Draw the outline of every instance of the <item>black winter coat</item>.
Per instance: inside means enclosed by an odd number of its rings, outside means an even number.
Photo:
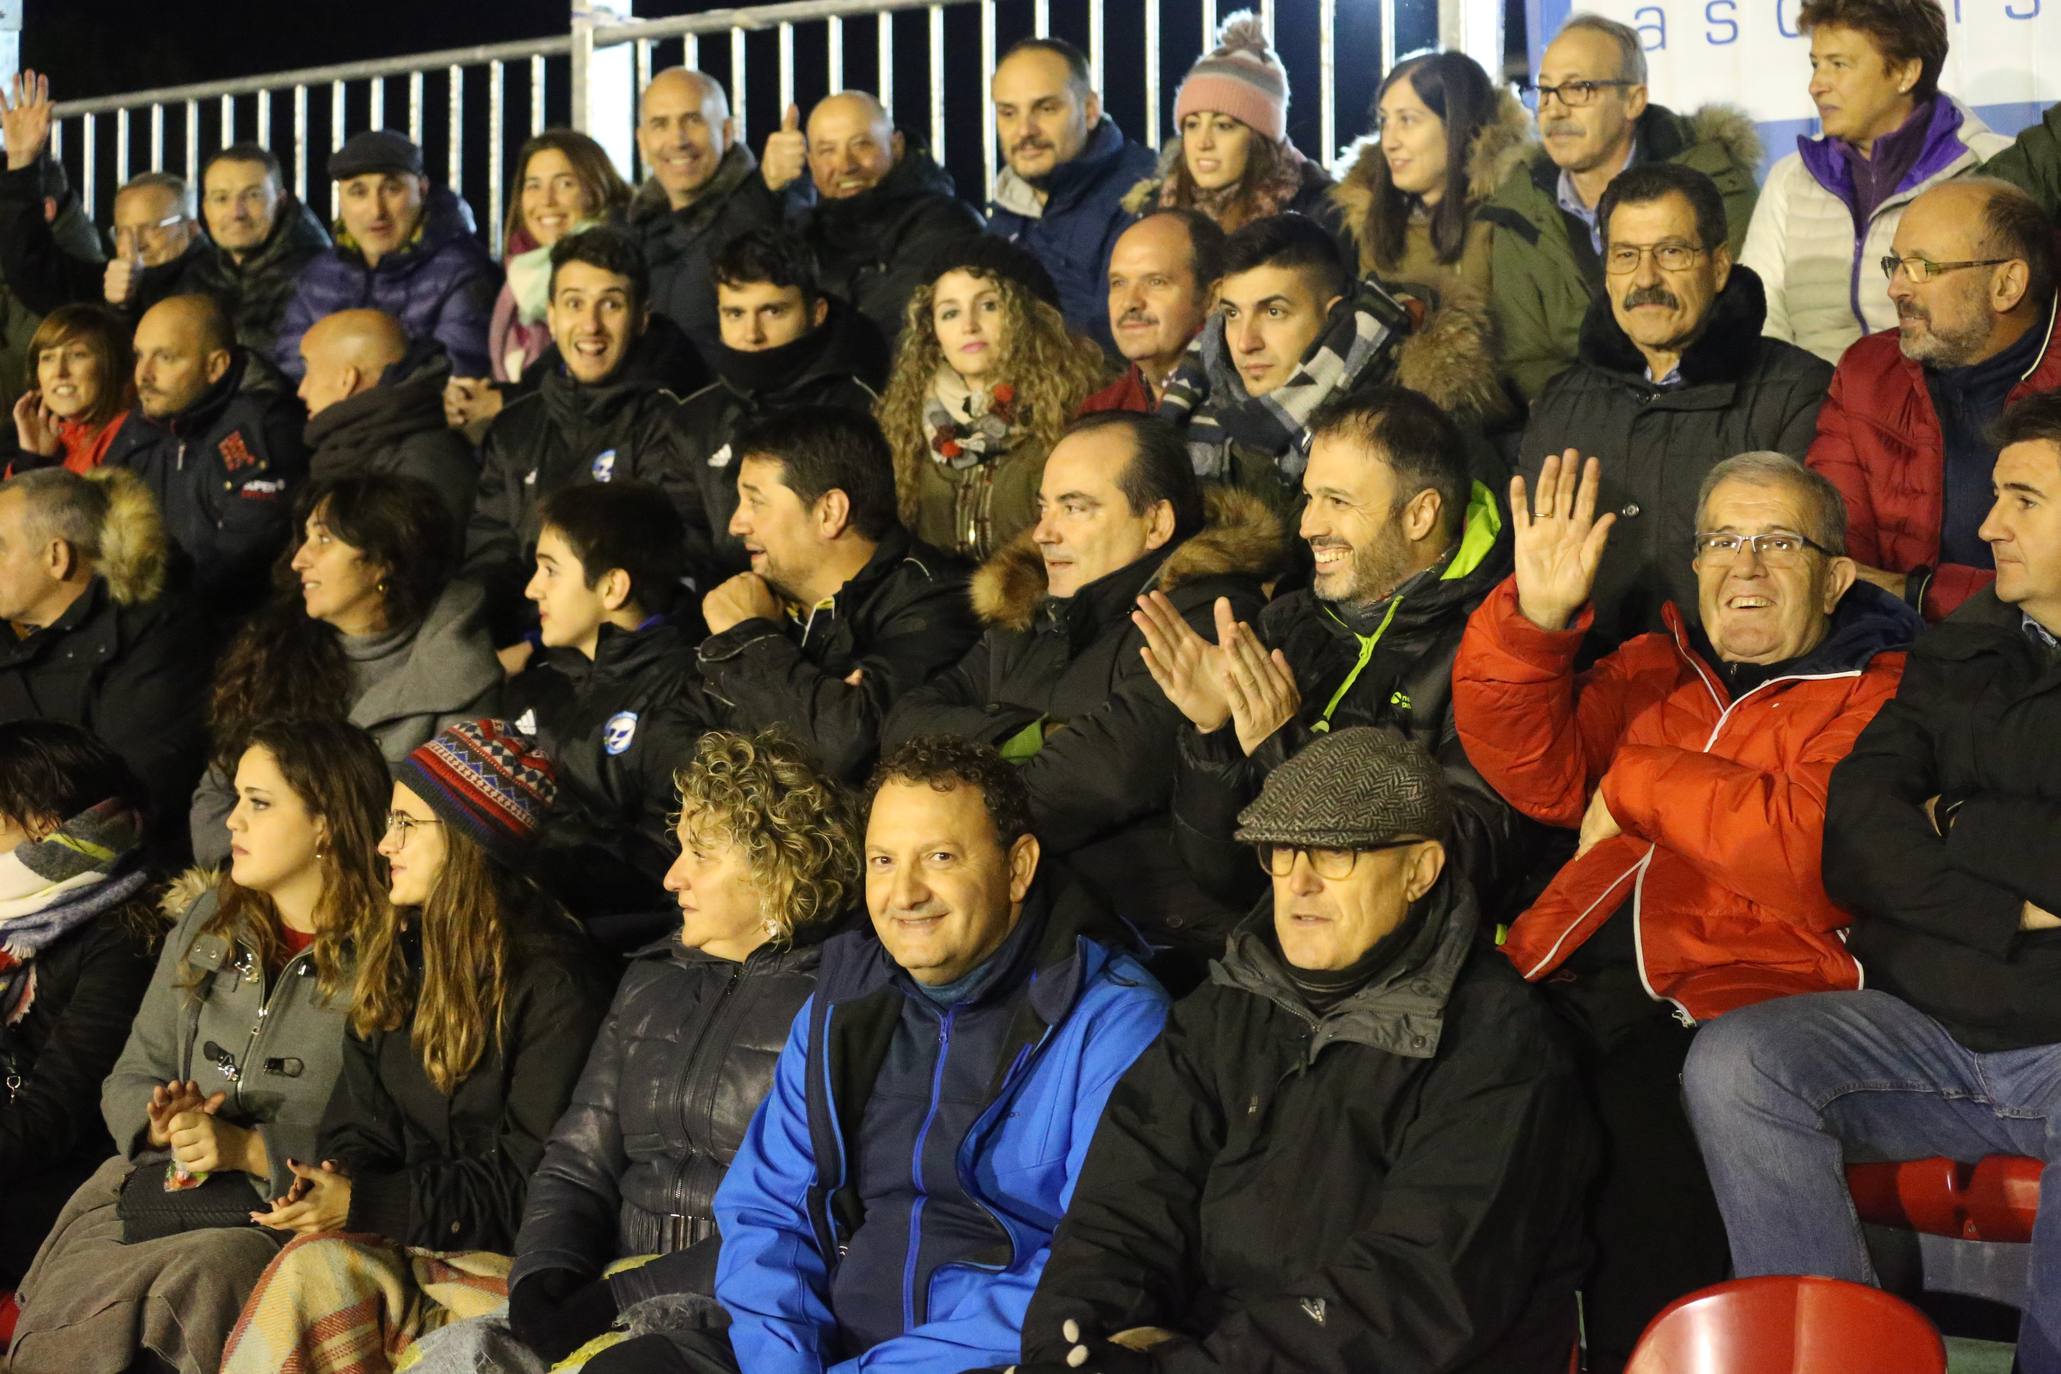
[[[1896,696],[1877,714],[1830,778],[1822,865],[1827,892],[1854,916],[1848,948],[1863,966],[1867,986],[1895,994],[1943,1024],[1963,1045],[1982,1053],[2061,1042],[2061,930],[2019,931],[2023,903],[2061,913],[2061,775],[2054,767],[2056,741],[2061,739],[2061,654],[2037,645],[2022,627],[2022,613],[1987,588],[1915,641]],[[1922,808],[1934,796],[1951,827],[1941,839]]]
[[[342,1070],[320,1125],[320,1158],[338,1160],[353,1179],[346,1231],[376,1233],[397,1244],[441,1250],[510,1250],[524,1209],[527,1186],[551,1130],[571,1094],[611,993],[608,975],[561,913],[522,913],[508,972],[504,1032],[448,1098],[429,1080],[411,1040],[409,1024],[362,1039],[346,1029]],[[421,974],[419,936],[406,936],[412,975],[418,986]]]
[[[905,305],[926,279],[928,267],[946,245],[984,231],[984,220],[974,208],[957,198],[953,178],[912,138],[902,158],[878,183],[858,195],[838,200],[819,200],[794,223],[811,255],[820,287],[852,304],[891,344],[899,338]]]
[[[289,304],[305,265],[332,245],[328,232],[306,205],[290,195],[280,199],[272,231],[265,242],[240,264],[226,251],[212,245],[192,266],[181,289],[207,293],[220,301],[232,320],[239,346],[271,358]]]
[[[310,477],[315,481],[380,474],[416,477],[432,485],[453,514],[454,540],[460,540],[474,507],[479,461],[463,434],[447,426],[443,409],[443,390],[452,373],[447,353],[435,340],[419,339],[412,342],[406,355],[383,373],[376,386],[330,406],[308,422],[303,435],[310,450]]]
[[[204,766],[207,743],[205,713],[213,671],[213,640],[188,601],[171,595],[136,604],[118,598],[106,578],[98,577],[55,623],[27,637],[0,636],[0,722],[44,717],[76,725],[118,753],[146,788],[153,850],[168,868],[186,851],[186,807]]]
[[[782,726],[812,750],[828,773],[851,782],[862,778],[877,753],[883,720],[897,699],[961,657],[980,633],[966,599],[965,577],[948,555],[916,542],[897,526],[886,534],[867,563],[826,604],[807,611],[804,619],[748,620],[703,641],[698,662],[716,713],[708,724],[743,730]],[[857,687],[842,681],[856,669],[863,671]]]
[[[640,952],[626,973],[565,1114],[561,1117],[530,1188],[527,1212],[516,1241],[511,1286],[545,1270],[566,1269],[592,1279],[617,1258],[647,1253],[663,1258],[611,1279],[619,1306],[674,1292],[712,1297],[719,1244],[713,1209],[714,1195],[769,1087],[792,1022],[814,987],[820,949],[812,943],[784,951],[763,945],[740,964],[683,948],[674,934]]]
[[[616,374],[605,382],[587,386],[559,367],[548,373],[534,392],[509,402],[489,426],[482,447],[477,493],[467,530],[465,571],[487,586],[489,618],[497,646],[514,642],[531,618],[520,591],[528,579],[539,527],[537,510],[541,500],[560,488],[586,481],[637,480],[654,483],[665,490],[691,529],[699,494],[684,464],[677,418],[680,398],[652,375],[665,349],[649,330],[634,345]]]
[[[533,854],[541,881],[587,925],[590,935],[605,947],[627,955],[678,919],[661,883],[677,852],[670,820],[677,807],[672,773],[687,762],[710,716],[696,671],[694,646],[675,625],[662,623],[633,632],[602,626],[592,662],[572,649],[546,650],[508,689],[508,706],[520,729],[536,735],[555,764],[560,791],[538,834]]]
[[[1510,548],[1493,496],[1477,484],[1463,538],[1443,570],[1428,571],[1365,616],[1358,629],[1307,589],[1284,594],[1266,606],[1255,627],[1263,644],[1282,651],[1296,679],[1301,702],[1296,720],[1271,735],[1248,759],[1229,724],[1207,737],[1188,726],[1178,731],[1172,802],[1173,831],[1182,861],[1202,888],[1242,907],[1256,900],[1267,883],[1248,846],[1234,842],[1238,812],[1255,799],[1268,774],[1324,731],[1355,726],[1392,727],[1420,743],[1442,766],[1455,800],[1455,832],[1448,847],[1457,869],[1468,876],[1484,906],[1497,912],[1499,894],[1521,868],[1528,834],[1525,823],[1476,772],[1458,738],[1451,705],[1451,670],[1468,617],[1510,569]]]
[[[179,549],[192,585],[212,615],[220,620],[259,604],[269,592],[269,566],[290,539],[292,499],[306,472],[305,410],[279,373],[259,355],[238,348],[228,372],[197,401],[182,413],[157,422],[136,408],[122,425],[103,461],[138,473],[157,500],[169,535]]]
[[[1817,413],[1831,381],[1832,367],[1802,348],[1760,335],[1767,308],[1761,283],[1751,269],[1734,265],[1707,329],[1679,360],[1684,385],[1664,389],[1645,379],[1645,359],[1618,324],[1606,294],[1597,296],[1582,324],[1579,362],[1553,379],[1533,404],[1517,464],[1533,491],[1545,458],[1571,448],[1601,458],[1604,484],[1598,512],[1617,512],[1592,595],[1597,615],[1587,643],[1596,656],[1639,634],[1665,631],[1659,608],[1669,599],[1684,607],[1698,604],[1691,560],[1698,487],[1717,462],[1743,452],[1780,451],[1801,461],[1814,437]]]
[[[688,397],[679,412],[685,458],[699,491],[699,513],[689,529],[690,555],[701,588],[710,588],[732,574],[747,570],[749,561],[740,542],[726,532],[737,506],[735,436],[742,426],[764,415],[804,405],[829,405],[870,414],[885,379],[889,347],[871,322],[832,296],[825,324],[791,343],[758,352],[739,352],[717,342],[704,350],[719,379]]]
[[[1419,925],[1384,971],[1321,1018],[1309,1012],[1273,944],[1271,901],[1240,926],[1207,985],[1175,1006],[1163,1033],[1114,1088],[1023,1326],[1025,1361],[1063,1360],[1062,1324],[1071,1317],[1092,1333],[1161,1325],[1190,1338],[1154,1352],[1159,1374],[1458,1374],[1544,1374],[1565,1370],[1574,1332],[1584,1196],[1597,1152],[1581,1089],[1544,1006],[1502,957],[1476,940],[1476,912],[1465,885],[1443,881],[1411,916]]]
[[[711,260],[732,238],[755,228],[780,229],[790,200],[767,192],[756,159],[743,142],[735,142],[727,149],[713,178],[689,207],[676,211],[655,181],[647,182],[634,199],[629,212],[630,227],[639,233],[650,274],[652,310],[677,325],[700,349],[720,342]]]
[[[973,597],[988,630],[961,662],[900,701],[883,732],[884,749],[919,734],[946,733],[1000,745],[1034,726],[1044,733],[1033,754],[1021,760],[1041,844],[1105,905],[1158,942],[1197,944],[1213,955],[1237,915],[1190,879],[1170,841],[1171,751],[1187,723],[1152,679],[1141,658],[1142,636],[1129,617],[1140,594],[1162,590],[1196,631],[1214,642],[1214,603],[1226,596],[1239,620],[1250,620],[1265,604],[1260,585],[1283,553],[1281,523],[1260,499],[1228,487],[1209,489],[1209,523],[1193,537],[1106,575],[1065,600],[1048,597],[1042,560],[1027,534],[996,555],[975,577]]]

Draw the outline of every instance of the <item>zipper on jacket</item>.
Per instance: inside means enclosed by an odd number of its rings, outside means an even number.
[[[258,1012],[247,1038],[244,1056],[230,1085],[235,1103],[240,1111],[244,1108],[243,1089],[254,1073],[261,1070],[264,1061],[260,1053],[276,1004],[285,998],[288,988],[303,977],[312,975],[311,963],[305,975],[300,970],[304,962],[311,960],[311,952],[304,951],[293,956],[283,967],[271,987],[264,991]]]
[[[927,1195],[922,1164],[923,1154],[929,1130],[935,1121],[939,1107],[951,1027],[956,1007],[946,1008],[939,1024],[936,1063],[929,1105],[916,1137],[912,1151],[912,1181],[914,1188],[909,1224],[909,1241],[904,1273],[904,1330],[916,1327],[914,1289],[920,1254],[921,1220]]]
[[[1359,651],[1355,664],[1325,705],[1318,720],[1311,727],[1313,733],[1323,733],[1329,730],[1331,717],[1347,693],[1367,666],[1376,648],[1399,609],[1403,598],[1399,596],[1393,598],[1383,619],[1371,634],[1366,636],[1354,635],[1359,643]]]
[[[714,1037],[714,1028],[727,1010],[740,986],[744,975],[743,963],[738,963],[732,970],[684,1061],[690,1077],[704,1050]],[[719,1075],[711,1073],[705,1109],[697,1114],[687,1111],[690,1104],[683,1102],[681,1120],[683,1132],[690,1129],[689,1122],[696,1114],[703,1123],[704,1143],[713,1148],[713,1116],[716,1098],[720,1089]],[[683,1206],[686,1179],[693,1166],[691,1152],[683,1152],[682,1162],[675,1171],[671,1196],[675,1209]]]

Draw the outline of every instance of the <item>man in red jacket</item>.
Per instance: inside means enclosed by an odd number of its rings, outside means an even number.
[[[1896,687],[1917,616],[1881,589],[1856,581],[1839,493],[1826,480],[1779,453],[1740,454],[1713,467],[1699,491],[1692,549],[1698,597],[1694,619],[1665,604],[1667,631],[1634,638],[1578,676],[1573,666],[1594,611],[1587,605],[1613,516],[1595,517],[1602,467],[1572,451],[1545,464],[1529,501],[1522,477],[1511,482],[1515,571],[1472,616],[1453,669],[1453,709],[1457,731],[1474,766],[1512,805],[1539,822],[1580,832],[1574,855],[1510,929],[1503,950],[1573,1023],[1606,1134],[1605,1172],[1593,1217],[1599,1256],[1586,1290],[1592,1360],[1598,1369],[1617,1369],[1644,1325],[1667,1300],[1725,1276],[1726,1237],[1679,1100],[1678,1078],[1695,1023],[1773,995],[1858,986],[1858,971],[1839,934],[1849,919],[1827,896],[1819,872],[1829,772]]]
[[[1867,336],[1851,346],[1838,364],[1806,462],[1837,485],[1849,505],[1849,550],[1863,578],[1900,595],[1930,621],[1942,618],[1994,579],[1994,563],[1979,530],[1991,503],[1990,477],[1998,453],[1987,432],[2009,403],[2061,387],[2054,228],[2031,196],[2007,183],[1979,176],[1946,181],[1911,202],[1882,263],[1899,317],[1898,328]]]
[[[1226,235],[1214,222],[1193,209],[1170,209],[1150,214],[1126,229],[1113,246],[1107,280],[1109,325],[1118,350],[1129,365],[1117,381],[1083,401],[1080,414],[1117,410],[1152,413],[1165,383],[1208,318],[1215,280],[1220,269]]]

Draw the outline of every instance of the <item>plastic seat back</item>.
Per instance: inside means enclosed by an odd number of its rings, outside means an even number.
[[[1930,1321],[1913,1307],[1877,1289],[1819,1277],[1780,1276],[1735,1280],[1679,1298],[1650,1323],[1626,1367],[1626,1374],[1945,1374],[1945,1345]]]

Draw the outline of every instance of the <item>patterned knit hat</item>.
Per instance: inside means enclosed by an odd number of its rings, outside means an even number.
[[[535,740],[518,733],[508,721],[486,719],[453,723],[392,768],[395,779],[417,793],[445,823],[463,830],[503,864],[513,867],[520,865],[526,843],[555,799],[557,788],[553,766],[536,748]]]
[[[1266,37],[1261,19],[1250,10],[1241,10],[1227,17],[1220,27],[1217,47],[1196,61],[1178,91],[1174,111],[1176,128],[1190,113],[1206,111],[1231,115],[1278,144],[1285,142],[1289,87],[1286,72]]]
[[[1445,840],[1452,820],[1452,799],[1441,769],[1420,745],[1387,728],[1357,727],[1321,735],[1269,774],[1257,799],[1240,813],[1237,841],[1254,844],[1271,843],[1351,850],[1365,848],[1408,836]]]

